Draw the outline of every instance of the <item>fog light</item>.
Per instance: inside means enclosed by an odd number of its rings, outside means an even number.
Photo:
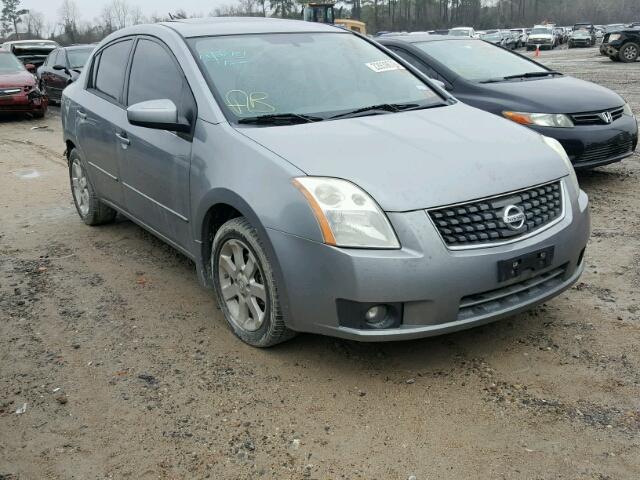
[[[388,315],[389,311],[386,305],[375,305],[367,310],[365,314],[365,320],[368,326],[372,328],[388,328],[395,320]]]

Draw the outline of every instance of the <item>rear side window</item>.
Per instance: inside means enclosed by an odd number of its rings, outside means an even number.
[[[184,76],[178,64],[169,51],[157,42],[141,38],[137,45],[133,58],[129,82],[128,100],[126,105],[130,105],[151,100],[167,99],[172,100],[178,109],[179,116],[192,121],[195,107],[195,101]]]
[[[119,100],[125,76],[126,67],[132,43],[132,40],[127,40],[112,45],[102,50],[101,54],[94,65],[94,73],[93,88],[115,100]]]

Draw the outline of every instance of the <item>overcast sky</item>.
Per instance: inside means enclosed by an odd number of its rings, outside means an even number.
[[[139,5],[146,16],[155,13],[165,15],[178,9],[183,9],[190,13],[199,13],[206,14],[218,7],[222,5],[228,5],[236,3],[235,0],[129,0],[129,5]],[[58,19],[58,10],[62,1],[60,0],[21,0],[21,8],[33,9],[42,12],[46,18],[46,22],[56,22]],[[76,0],[82,20],[92,20],[99,15],[104,4],[109,2],[106,0]]]

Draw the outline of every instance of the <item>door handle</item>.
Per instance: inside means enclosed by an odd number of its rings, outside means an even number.
[[[115,135],[120,141],[123,145],[123,146],[127,146],[131,143],[129,139],[127,138],[126,133],[116,133]]]
[[[87,114],[84,112],[78,109],[77,114],[81,119],[86,120],[87,118]]]

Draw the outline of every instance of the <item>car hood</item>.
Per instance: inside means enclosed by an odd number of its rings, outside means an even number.
[[[528,187],[568,175],[567,167],[560,157],[543,142],[540,135],[526,128],[460,103],[449,106],[416,111],[278,127],[239,127],[238,131],[290,162],[309,175],[343,178],[353,182],[372,195],[385,211],[409,211],[451,204],[489,196]]]
[[[0,74],[0,88],[22,86],[30,86],[35,84],[35,80],[33,75],[26,71],[7,74]]]
[[[503,110],[511,110],[538,113],[573,113],[588,112],[620,107],[625,103],[622,97],[607,88],[568,76],[532,79],[485,84],[476,95],[478,102],[491,102],[494,98],[496,106]],[[463,99],[472,105],[483,108],[485,107],[466,97]]]

